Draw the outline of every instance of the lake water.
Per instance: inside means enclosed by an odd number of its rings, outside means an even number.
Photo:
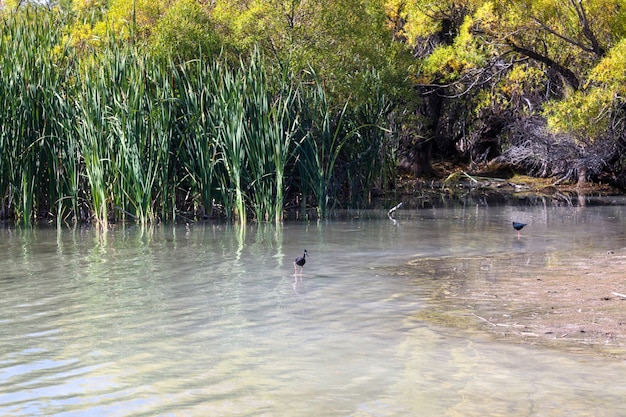
[[[625,362],[605,357],[569,353],[546,348],[500,343],[481,331],[438,328],[415,318],[424,307],[425,287],[408,276],[393,274],[394,267],[420,257],[437,258],[487,253],[568,251],[572,253],[625,248],[626,206],[614,200],[610,206],[589,204],[585,207],[482,205],[417,210],[408,206],[397,211],[394,223],[382,211],[354,212],[336,220],[315,224],[289,223],[280,227],[251,225],[244,229],[221,225],[163,226],[147,231],[128,226],[100,235],[89,229],[70,230],[2,228],[0,236],[0,415],[8,416],[464,416],[626,416]],[[302,277],[294,277],[293,259],[306,248],[309,254]],[[528,223],[520,240],[510,225],[511,219]]]

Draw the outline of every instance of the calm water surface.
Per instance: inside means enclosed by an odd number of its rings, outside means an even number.
[[[347,219],[309,225],[249,226],[245,229],[225,226],[160,227],[146,233],[134,228],[118,229],[99,237],[93,230],[0,229],[0,415],[5,416],[506,416],[625,416],[626,384],[622,384],[626,364],[616,360],[528,346],[501,344],[478,332],[433,328],[413,317],[424,305],[425,289],[409,277],[394,275],[392,267],[420,257],[436,258],[486,253],[567,251],[571,253],[625,248],[626,205],[581,207],[472,207],[398,211],[395,225],[383,212],[363,212]],[[305,247],[310,255],[301,280],[294,281],[292,261]],[[512,219],[529,223],[519,241],[510,224]]]

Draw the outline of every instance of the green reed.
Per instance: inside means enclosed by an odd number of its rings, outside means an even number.
[[[318,79],[315,73],[311,71],[311,80],[303,90],[297,103],[303,122],[300,127],[297,153],[298,157],[297,164],[301,181],[303,212],[306,207],[306,195],[311,192],[316,203],[317,212],[320,217],[325,217],[336,202],[337,196],[340,190],[340,185],[335,174],[335,166],[338,161],[343,147],[354,132],[347,132],[345,118],[348,102],[335,115],[332,110],[322,82]]]
[[[154,222],[167,214],[166,204],[169,202],[170,148],[174,131],[175,107],[172,88],[162,68],[150,61],[146,61],[134,52],[124,50],[112,58],[118,60],[116,67],[119,82],[107,87],[114,93],[110,106],[109,126],[112,136],[115,154],[112,158],[115,174],[113,186],[115,207],[124,214],[128,214],[143,225]]]
[[[310,194],[314,198],[318,216],[325,217],[339,200],[359,205],[369,199],[369,191],[374,187],[383,189],[393,182],[395,175],[395,153],[398,146],[394,144],[392,132],[386,128],[392,107],[391,103],[382,91],[380,76],[374,71],[369,71],[364,74],[368,91],[352,102],[347,102],[340,108],[332,104],[323,84],[314,71],[310,69],[308,82],[302,86],[297,104],[298,114],[302,121],[299,127],[297,153],[297,166],[300,177],[300,186],[304,197],[302,201],[302,212],[306,211],[307,203],[306,196]]]
[[[239,68],[232,69],[219,62],[207,65],[199,61],[193,61],[180,67],[177,80],[180,97],[181,117],[186,127],[183,131],[185,147],[185,165],[202,198],[202,207],[209,208],[214,198],[224,206],[227,217],[233,216],[244,223],[250,213],[257,221],[282,221],[283,215],[286,166],[294,148],[292,138],[295,123],[291,106],[293,95],[293,83],[285,78],[276,79],[271,77],[259,53],[255,54]]]
[[[220,205],[228,219],[235,218],[245,223],[247,217],[245,187],[246,163],[243,96],[243,79],[219,61],[208,63],[201,60],[195,60],[179,65],[172,73],[178,96],[178,110],[180,114],[177,125],[181,143],[178,153],[180,165],[185,171],[201,200],[199,204],[204,212],[210,212],[215,204]]]
[[[216,167],[219,163],[217,142],[214,133],[215,129],[208,112],[213,106],[213,95],[210,88],[213,68],[207,65],[200,60],[195,60],[180,66],[177,71],[172,71],[179,99],[179,119],[177,125],[177,135],[180,139],[176,152],[178,156],[180,168],[185,171],[185,177],[189,178],[194,191],[199,197],[197,212],[210,215],[214,207],[214,197],[216,197]]]
[[[85,192],[93,219],[96,223],[106,229],[109,218],[109,199],[112,174],[111,151],[110,144],[112,140],[108,124],[110,112],[108,106],[110,102],[107,89],[102,88],[107,86],[110,73],[109,68],[102,66],[99,71],[91,74],[85,71],[77,81],[81,89],[77,92],[75,106],[76,106],[77,120],[74,126],[83,166],[83,174],[86,179],[86,187]]]
[[[320,216],[326,216],[345,190],[362,195],[367,188],[380,182],[389,166],[387,134],[378,126],[385,122],[389,106],[382,94],[361,106],[332,106],[323,82],[312,72],[304,82],[285,72],[275,69],[257,52],[234,68],[223,58],[176,63],[151,58],[138,44],[121,46],[112,41],[96,53],[86,54],[63,44],[62,24],[54,13],[27,10],[5,18],[0,27],[0,156],[0,215],[10,214],[27,224],[40,214],[56,219],[58,225],[89,219],[106,230],[110,221],[135,221],[143,226],[176,217],[179,201],[188,204],[188,195],[201,212],[210,213],[217,205],[228,219],[282,222],[286,198],[292,198],[298,184],[304,205],[310,196]]]
[[[57,65],[51,52],[59,37],[57,25],[53,15],[46,13],[39,13],[34,9],[26,8],[24,12],[9,16],[1,22],[0,31],[0,122],[0,146],[2,150],[0,158],[0,188],[3,210],[9,210],[25,224],[30,224],[37,212],[51,209],[46,203],[50,201],[64,202],[64,182],[57,173],[64,154],[59,154],[57,144],[59,127],[55,119],[64,110],[62,98],[58,95],[66,75]],[[33,20],[38,23],[32,26],[28,23]]]
[[[77,94],[76,109],[79,116],[75,124],[87,185],[87,192],[95,221],[103,226],[107,226],[109,219],[122,220],[133,219],[144,226],[169,217],[170,213],[174,213],[172,153],[173,140],[176,130],[177,105],[167,71],[153,62],[144,60],[137,50],[113,47],[104,54],[87,63],[82,69],[77,79],[81,89]]]
[[[219,176],[219,188],[222,193],[222,200],[227,209],[226,213],[229,218],[232,212],[236,220],[246,224],[247,217],[245,187],[245,177],[247,170],[247,157],[245,143],[246,139],[244,102],[242,94],[244,90],[244,81],[236,72],[218,66],[212,78],[213,105],[209,111],[209,116],[211,120],[213,133],[218,147],[222,169]]]
[[[246,83],[244,92],[246,117],[246,149],[251,176],[249,185],[253,209],[257,220],[281,222],[283,218],[285,170],[293,149],[293,141],[297,120],[291,109],[295,95],[293,83],[285,75],[273,82],[269,79],[267,70],[258,52],[251,59],[242,70]]]
[[[79,206],[81,190],[80,159],[80,152],[79,145],[73,124],[76,119],[73,105],[68,99],[57,94],[55,106],[57,110],[52,136],[46,141],[48,149],[47,157],[50,162],[48,176],[53,179],[54,189],[49,190],[51,197],[47,203],[56,218],[58,227],[62,224],[76,224],[79,219]]]
[[[347,119],[348,131],[353,132],[343,150],[346,162],[343,170],[346,178],[344,182],[347,188],[348,198],[356,205],[369,202],[370,197],[369,193],[373,189],[385,189],[392,185],[395,179],[397,162],[396,157],[398,145],[392,131],[388,129],[390,114],[392,110],[392,104],[383,91],[381,77],[376,71],[370,70],[361,75],[366,91],[360,94],[365,98],[350,106]]]

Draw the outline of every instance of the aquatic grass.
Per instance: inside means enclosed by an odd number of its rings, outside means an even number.
[[[179,138],[176,153],[181,168],[185,170],[195,191],[200,197],[200,210],[195,211],[208,215],[212,212],[216,193],[216,167],[219,163],[216,139],[214,133],[214,126],[208,112],[213,106],[213,96],[210,90],[212,71],[216,70],[199,60],[194,60],[179,66],[177,71],[172,71],[179,100],[178,110],[180,114],[178,119],[176,136]]]
[[[106,55],[99,57],[83,69],[80,81],[81,89],[76,105],[81,115],[78,121],[78,135],[93,209],[96,222],[106,227],[109,218],[124,220],[131,218],[144,226],[169,217],[169,213],[175,213],[173,171],[171,158],[176,128],[178,107],[166,68],[157,66],[154,62],[144,60],[137,50],[130,48],[111,48]]]
[[[204,209],[209,210],[215,200],[223,206],[227,217],[245,222],[249,213],[258,221],[282,221],[284,201],[284,178],[287,161],[293,149],[292,136],[293,124],[290,105],[292,99],[291,84],[287,87],[279,83],[277,89],[272,89],[260,56],[256,54],[248,61],[242,62],[239,68],[232,69],[217,61],[207,65],[199,60],[186,63],[180,66],[175,79],[179,93],[180,133],[184,146],[184,165],[201,198]]]
[[[108,133],[107,123],[109,110],[108,105],[108,97],[101,93],[107,91],[94,88],[88,88],[88,86],[106,83],[107,73],[103,68],[98,74],[96,78],[92,78],[89,74],[84,74],[80,84],[82,89],[77,96],[76,103],[77,114],[79,115],[75,128],[86,181],[86,193],[90,203],[92,219],[105,230],[108,226],[109,210],[108,198],[111,173],[111,159],[108,144],[112,141]]]
[[[335,203],[339,190],[339,184],[336,178],[335,166],[339,158],[342,148],[356,131],[348,132],[346,128],[345,119],[348,102],[334,116],[322,83],[313,70],[310,70],[311,80],[303,90],[297,103],[303,121],[299,129],[297,147],[297,166],[300,173],[301,185],[303,196],[302,205],[302,211],[306,211],[306,196],[310,190],[316,201],[316,209],[319,217],[326,217],[329,211]]]
[[[302,121],[300,129],[297,150],[298,154],[297,167],[300,174],[300,183],[304,197],[310,192],[315,199],[318,217],[326,217],[340,198],[344,201],[350,200],[356,205],[369,201],[369,192],[373,187],[385,188],[388,184],[392,184],[395,177],[395,158],[397,146],[394,142],[393,132],[387,128],[389,115],[392,109],[391,103],[382,92],[380,76],[374,70],[365,75],[369,92],[366,100],[353,103],[348,101],[341,108],[330,102],[323,84],[314,71],[309,70],[309,77],[302,90],[302,95],[298,101],[299,115]],[[302,214],[306,211],[306,198],[302,198]]]
[[[59,105],[58,94],[65,80],[66,73],[56,65],[55,56],[51,53],[59,38],[58,24],[53,14],[39,12],[37,8],[25,7],[23,12],[4,17],[0,27],[0,65],[3,69],[0,76],[0,126],[0,144],[3,150],[0,162],[2,203],[4,212],[9,210],[27,226],[39,212],[49,209],[48,200],[63,201],[64,188],[59,176],[50,175],[56,170],[54,162],[56,147],[49,144],[57,137],[56,113],[64,111]]]
[[[177,118],[179,103],[175,89],[170,77],[173,66],[157,65],[153,60],[154,72],[153,81],[155,99],[150,102],[149,115],[149,124],[151,128],[152,145],[151,150],[152,171],[155,178],[155,191],[152,204],[159,209],[154,212],[159,214],[158,219],[168,220],[168,213],[172,214],[171,220],[175,220],[176,209],[175,205],[176,181],[177,142],[178,136]]]
[[[8,16],[0,23],[0,148],[0,217],[12,216],[27,225],[37,218],[56,219],[57,226],[90,220],[106,231],[111,221],[134,221],[144,226],[176,218],[179,203],[195,205],[198,216],[219,212],[232,221],[282,222],[287,198],[300,191],[304,208],[310,201],[324,218],[347,188],[352,195],[364,195],[367,188],[381,180],[389,141],[380,126],[386,117],[385,100],[375,101],[357,109],[352,103],[333,104],[322,81],[311,71],[303,81],[273,65],[257,52],[234,66],[224,57],[178,62],[152,58],[136,43],[123,45],[110,38],[97,52],[87,54],[67,44],[59,14],[29,7]]]
[[[388,127],[390,114],[393,108],[392,104],[382,89],[382,81],[379,73],[370,69],[360,76],[368,92],[360,94],[366,98],[350,106],[347,122],[351,127],[347,130],[354,132],[344,149],[346,163],[345,168],[346,184],[349,199],[356,205],[369,202],[370,192],[373,188],[385,189],[395,181],[397,159],[398,139]]]
[[[76,225],[78,221],[84,220],[85,213],[80,214],[79,206],[81,197],[81,158],[78,139],[76,134],[75,123],[77,119],[76,108],[72,99],[75,93],[72,81],[72,67],[67,58],[67,45],[57,45],[54,63],[58,79],[53,90],[52,88],[49,107],[51,113],[45,117],[49,120],[50,130],[50,136],[46,138],[47,158],[49,162],[48,175],[52,180],[49,200],[42,203],[48,205],[59,226],[66,224]]]
[[[150,61],[146,61],[131,51],[121,51],[119,68],[123,72],[117,89],[111,86],[114,93],[109,121],[116,149],[114,163],[116,176],[114,185],[115,195],[126,197],[117,201],[118,206],[123,213],[131,214],[141,225],[146,225],[166,216],[169,188],[170,146],[174,131],[175,109],[171,87],[158,66]]]
[[[223,202],[227,208],[227,217],[231,217],[231,210],[237,220],[242,223],[246,223],[246,201],[244,187],[244,176],[246,172],[247,159],[245,143],[245,131],[244,127],[245,117],[244,106],[242,94],[243,90],[243,80],[230,70],[216,71],[219,77],[213,77],[214,98],[212,107],[209,113],[212,123],[213,133],[218,145],[218,151],[221,155],[221,162],[224,168],[219,176]]]
[[[277,77],[268,71],[260,54],[254,53],[249,60],[242,61],[240,67],[232,69],[220,62],[204,65],[199,61],[192,61],[181,67],[179,80],[181,118],[188,127],[183,131],[186,154],[185,165],[194,183],[199,188],[203,206],[208,207],[216,200],[223,205],[227,216],[245,222],[248,214],[258,221],[282,222],[284,206],[286,168],[295,148],[293,138],[297,123],[297,116],[292,106],[295,95],[294,83],[284,73]]]
[[[212,211],[215,202],[222,207],[227,219],[237,218],[245,222],[246,210],[244,191],[245,157],[243,119],[242,80],[219,60],[208,63],[201,60],[193,60],[177,66],[172,76],[178,96],[178,120],[176,134],[178,141],[177,150],[181,166],[186,172],[200,198],[201,211],[205,213]]]
[[[75,108],[67,96],[54,92],[56,117],[50,119],[53,124],[51,136],[45,141],[48,149],[48,158],[51,163],[48,174],[55,186],[48,203],[51,209],[57,208],[53,213],[59,227],[62,223],[75,225],[79,220],[79,207],[81,176],[79,143],[75,134],[74,122],[76,118]]]
[[[283,221],[285,169],[293,148],[292,144],[297,124],[297,119],[291,110],[294,98],[293,84],[285,74],[273,86],[267,76],[268,72],[259,53],[255,53],[243,70],[246,82],[245,104],[246,110],[246,149],[251,176],[249,188],[255,216],[259,221]]]

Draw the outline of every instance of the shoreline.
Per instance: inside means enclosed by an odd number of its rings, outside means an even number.
[[[409,262],[400,274],[409,277],[427,290],[427,305],[414,318],[439,326],[449,328],[473,328],[486,331],[500,341],[543,346],[565,351],[600,355],[626,360],[626,249],[604,253],[591,253],[583,259],[564,253],[544,255],[551,258],[530,261],[526,254],[467,257],[462,259],[416,259]],[[437,279],[432,279],[431,273],[437,271]]]

